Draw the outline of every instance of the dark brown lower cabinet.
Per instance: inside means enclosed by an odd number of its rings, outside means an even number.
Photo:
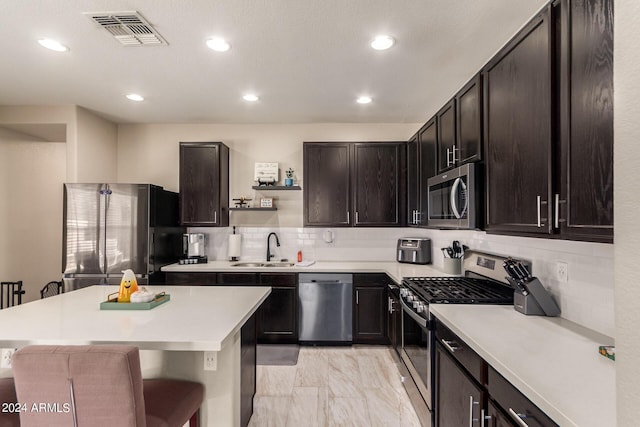
[[[389,280],[386,274],[354,274],[353,299],[354,303],[353,316],[353,343],[360,344],[388,344],[388,338],[386,333],[387,307],[387,293],[386,288]]]
[[[453,332],[436,320],[435,379],[435,411],[436,427],[481,426],[493,427],[520,426],[525,424],[530,427],[557,427],[557,424],[516,388],[504,378]]]
[[[503,415],[514,422],[516,417],[520,418],[528,427],[555,427],[558,425],[509,382],[490,366],[488,368],[487,386],[488,392],[493,402],[504,411]],[[516,423],[506,425],[520,425]]]
[[[437,392],[436,399],[436,427],[454,427],[480,425],[473,420],[479,420],[482,414],[483,390],[454,360],[444,348],[438,343],[436,347],[436,388]]]
[[[257,330],[257,337],[258,343],[284,344],[291,343],[297,343],[298,339],[298,316],[297,275],[294,273],[280,273],[264,274],[260,274],[260,285],[272,286],[272,292],[263,303],[257,312],[258,321]]]
[[[240,403],[241,417],[241,427],[247,426],[252,415],[253,411],[253,400],[256,390],[256,315],[254,314],[246,322],[241,329],[241,399]]]
[[[502,410],[498,407],[489,399],[487,406],[487,417],[484,425],[487,427],[511,427],[515,425]]]

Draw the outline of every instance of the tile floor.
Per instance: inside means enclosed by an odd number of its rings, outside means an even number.
[[[257,366],[257,391],[254,400],[254,412],[249,427],[268,426],[315,426],[319,427],[330,426],[396,426],[421,427],[403,386],[390,348],[361,346],[347,347],[302,347],[300,351],[297,366]]]

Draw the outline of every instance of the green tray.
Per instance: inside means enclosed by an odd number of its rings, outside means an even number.
[[[156,295],[155,299],[149,302],[131,303],[117,303],[117,292],[108,296],[108,300],[100,303],[100,310],[149,310],[154,308],[165,303],[170,300],[170,294],[166,294],[164,291]],[[111,298],[113,294],[116,295],[116,298]]]

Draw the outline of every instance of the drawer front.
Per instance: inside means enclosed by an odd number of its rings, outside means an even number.
[[[217,284],[217,274],[204,272],[200,273],[182,272],[167,272],[165,281],[167,285],[188,285],[192,286],[213,285]]]
[[[381,273],[359,273],[353,275],[353,282],[354,286],[386,286],[393,281],[385,274]]]
[[[509,382],[504,378],[493,368],[489,366],[488,373],[488,390],[491,397],[505,412],[508,415],[513,418],[519,416],[526,425],[530,427],[555,427],[558,425]]]
[[[218,273],[218,284],[235,285],[247,285],[252,286],[258,284],[258,277],[257,273]]]
[[[273,286],[290,287],[296,287],[297,283],[297,273],[260,273],[260,284],[265,285]]]
[[[483,384],[483,374],[486,364],[482,358],[474,351],[460,338],[440,322],[437,322],[436,331],[436,339],[449,353],[453,358],[459,362],[478,383]]]

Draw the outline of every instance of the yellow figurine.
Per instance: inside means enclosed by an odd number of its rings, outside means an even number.
[[[138,289],[137,281],[134,272],[130,269],[126,269],[128,270],[123,271],[123,276],[120,283],[120,288],[118,294],[118,303],[129,303],[130,301],[131,294],[137,291]]]

